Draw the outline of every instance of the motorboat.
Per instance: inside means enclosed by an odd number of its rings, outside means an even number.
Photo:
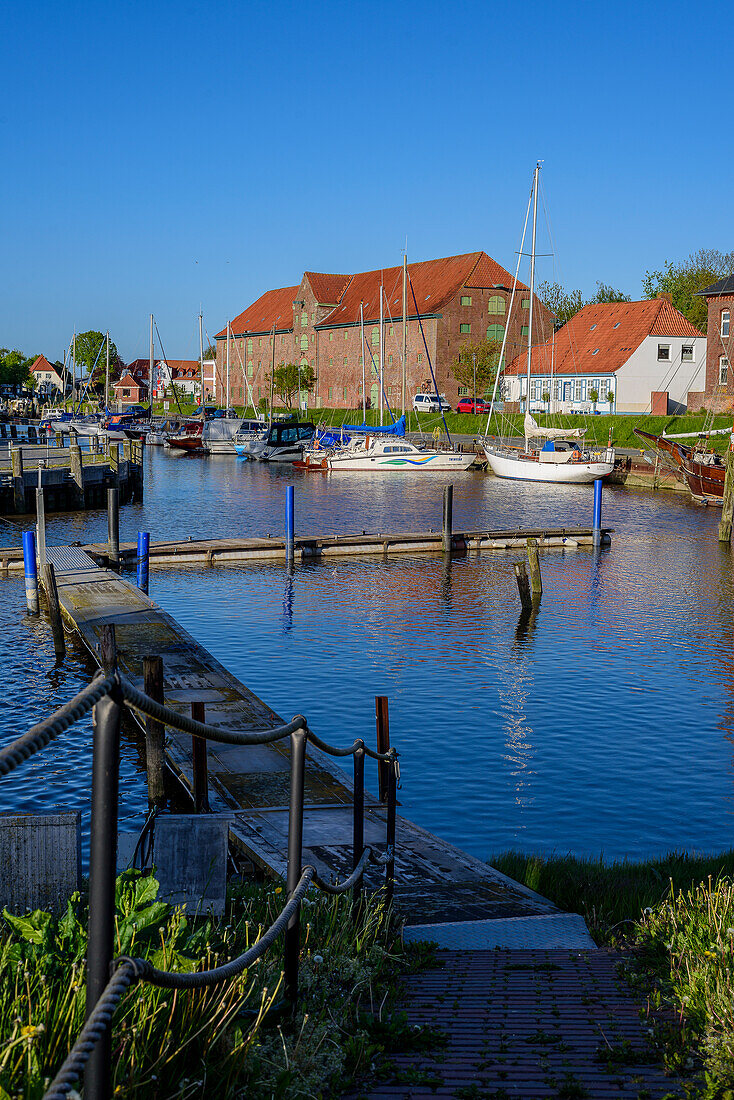
[[[260,447],[267,439],[269,428],[264,421],[249,419],[244,419],[239,422],[239,427],[230,444],[230,449],[240,456],[255,460]]]
[[[204,422],[200,419],[189,419],[184,422],[179,432],[168,437],[166,445],[175,451],[200,454],[207,453],[202,437]]]
[[[257,461],[280,463],[292,463],[301,458],[305,446],[312,438],[315,432],[314,423],[290,420],[272,423],[264,439],[253,441],[246,450],[236,445],[237,452]]]
[[[261,435],[266,429],[267,425],[260,421],[245,421],[241,418],[229,416],[217,416],[206,421],[203,432],[203,442],[208,451],[215,454],[234,454],[234,441],[245,424],[256,424],[256,429]]]
[[[449,449],[421,448],[405,439],[390,439],[366,435],[362,438],[352,440],[349,445],[328,455],[327,460],[328,470],[404,472],[424,471],[429,472],[457,472],[468,470],[476,460],[476,454],[466,454]]]
[[[164,446],[167,442],[169,436],[175,434],[180,431],[183,421],[179,419],[174,419],[168,418],[161,421],[157,421],[152,423],[146,439],[146,444],[154,446]]]

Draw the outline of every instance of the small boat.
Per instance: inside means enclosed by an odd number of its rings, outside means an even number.
[[[360,470],[394,472],[411,472],[420,471],[435,472],[464,471],[474,464],[476,456],[447,449],[420,448],[405,439],[389,439],[367,435],[363,438],[352,440],[349,446],[335,451],[327,456],[328,469],[332,471],[338,470],[353,471]]]
[[[182,452],[203,454],[207,452],[202,437],[204,422],[200,419],[184,421],[179,432],[168,437],[167,444],[171,449]]]
[[[101,414],[91,414],[84,417],[74,417],[68,423],[68,429],[80,436],[90,437],[99,435],[104,421],[104,416]]]
[[[255,424],[261,434],[267,426],[261,421],[245,421],[241,418],[218,416],[206,420],[203,433],[203,442],[209,452],[216,454],[233,454],[234,450],[233,443],[245,424]]]
[[[183,421],[181,420],[168,418],[157,422],[152,423],[146,439],[146,444],[154,446],[164,446],[170,435],[176,434],[181,428]]]
[[[676,438],[654,435],[635,428],[635,434],[653,443],[659,451],[670,460],[672,465],[678,468],[694,500],[700,503],[722,507],[726,468],[721,456],[717,453],[700,451],[679,442]],[[699,437],[702,442],[712,435],[734,434],[734,429],[727,428],[706,433],[702,432]]]
[[[524,422],[525,450],[485,435],[481,442],[488,465],[496,476],[506,479],[561,484],[589,483],[607,476],[614,469],[615,453],[610,444],[604,451],[595,452],[582,448],[576,440],[586,429],[571,430],[562,428],[540,427],[529,412],[531,385],[531,367],[533,340],[533,314],[535,295],[535,267],[538,191],[540,162],[534,171],[531,199],[533,209],[529,291],[529,310],[527,330],[527,401]],[[546,439],[545,444],[537,449],[531,449],[530,440]],[[500,363],[503,359],[508,327],[506,327],[500,354]],[[488,433],[491,414],[487,422]]]
[[[260,446],[267,438],[269,429],[267,424],[262,421],[249,419],[240,421],[240,426],[231,442],[231,448],[239,456],[255,460]]]
[[[353,436],[345,431],[343,426],[342,428],[318,428],[309,444],[304,448],[302,457],[293,462],[294,467],[305,470],[314,470],[322,472],[328,470],[328,458],[336,452],[346,449],[352,444]]]
[[[315,432],[315,425],[310,422],[291,421],[272,422],[265,438],[251,443],[246,450],[236,445],[237,452],[257,461],[280,463],[292,463],[297,460],[301,459],[305,444],[311,440]]]

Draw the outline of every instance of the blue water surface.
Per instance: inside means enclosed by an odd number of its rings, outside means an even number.
[[[285,717],[301,711],[320,735],[340,744],[359,736],[374,744],[374,696],[388,695],[392,741],[401,751],[403,814],[482,858],[503,849],[642,857],[678,848],[712,851],[733,846],[732,791],[733,658],[732,654],[732,553],[717,542],[718,512],[698,507],[681,494],[606,489],[603,521],[615,529],[610,550],[546,551],[541,558],[544,592],[539,613],[522,621],[512,566],[522,552],[488,552],[445,560],[439,555],[331,560],[296,566],[290,577],[282,564],[151,571],[151,595],[246,684]],[[201,459],[151,449],[146,456],[145,502],[121,509],[121,538],[132,539],[140,528],[156,539],[283,533],[285,485],[296,482],[297,534],[416,530],[441,526],[441,475],[301,474],[217,456]],[[92,668],[81,652],[73,651],[57,671],[47,624],[24,616],[21,578],[0,581],[0,651],[5,689],[0,705],[0,736],[6,742],[84,683]],[[454,527],[497,529],[590,523],[592,497],[590,487],[550,487],[508,483],[477,472],[454,478]],[[50,804],[81,807],[88,825],[91,740],[87,721],[1,783],[3,809],[37,809]],[[139,821],[146,802],[138,740],[128,731],[123,748],[122,826]],[[106,538],[106,516],[97,512],[52,516],[48,533],[62,541],[92,541]]]

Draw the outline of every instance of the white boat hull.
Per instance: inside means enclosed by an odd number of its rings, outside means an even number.
[[[364,454],[346,452],[336,453],[328,457],[328,466],[330,470],[360,471],[375,471],[395,473],[409,473],[417,471],[438,473],[467,470],[474,462],[476,456],[444,451],[418,451],[406,454],[382,454],[372,455],[368,452]]]
[[[507,479],[558,484],[575,484],[590,483],[611,473],[614,467],[613,461],[543,462],[537,459],[496,451],[485,445],[484,452],[489,466],[496,476]]]

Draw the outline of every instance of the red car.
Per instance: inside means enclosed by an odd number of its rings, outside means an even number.
[[[490,412],[490,403],[483,399],[462,398],[459,402],[456,408],[457,413],[481,414]]]

